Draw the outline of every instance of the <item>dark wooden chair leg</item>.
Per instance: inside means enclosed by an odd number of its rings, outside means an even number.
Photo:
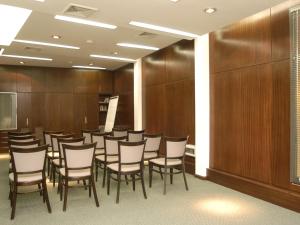
[[[144,178],[144,174],[142,170],[141,173],[141,179],[142,187],[145,200],[146,198],[147,200],[147,197],[145,187]]]
[[[49,178],[50,174],[50,159],[48,156],[47,161],[47,175]]]
[[[97,183],[98,179],[99,166],[97,160],[95,164],[95,171],[96,169],[95,173],[96,171],[95,175],[96,179],[95,177]]]
[[[182,171],[185,184],[185,187],[187,191],[189,190],[188,187],[187,181],[185,173],[185,167],[183,164]]]
[[[170,168],[170,184],[173,184],[173,168]]]
[[[86,180],[83,180],[83,182],[85,190],[87,190]]]
[[[51,167],[52,169],[52,173],[53,183],[53,187],[55,187],[56,176],[55,171],[56,171],[56,167],[53,163]]]
[[[52,209],[51,211],[51,207],[50,205],[48,193],[47,188],[46,182],[44,179],[42,183],[43,187],[43,196],[46,202],[47,208],[49,213],[51,213]]]
[[[165,165],[164,170],[164,187],[163,194],[166,195],[166,189],[167,175],[167,168]]]
[[[105,162],[104,164],[103,175],[102,188],[106,187],[105,186],[105,182],[106,176],[107,166]]]
[[[93,193],[95,201],[97,207],[99,207],[99,203],[97,194],[95,184],[95,182],[93,177],[93,175],[90,179],[93,191]]]
[[[160,166],[159,168],[161,180],[163,180],[163,176],[162,171]]]
[[[107,195],[111,194],[110,193],[110,178],[111,174],[110,176],[111,173],[109,168],[107,171]]]
[[[149,186],[151,189],[152,185],[152,179],[153,173],[152,168],[153,170],[153,164],[149,162]]]
[[[116,202],[118,205],[119,201],[120,189],[121,178],[121,174],[119,172],[117,178],[118,182],[117,180],[118,184],[117,182],[117,191]]]
[[[88,185],[89,187],[89,196],[91,199],[91,179],[90,177]]]
[[[12,197],[12,207],[11,216],[11,220],[13,220],[15,216],[16,207],[17,193],[17,186],[14,182],[13,184]]]
[[[61,190],[61,175],[59,172],[58,177],[58,182],[57,195]]]
[[[127,186],[129,184],[127,175],[125,175],[125,179]]]
[[[131,175],[132,179],[133,189],[134,192],[135,190],[135,175]]]
[[[60,184],[60,201],[64,200],[63,199],[64,189],[64,179],[62,176]]]
[[[42,185],[38,184],[38,188],[40,191],[40,195],[41,197],[43,193],[42,190],[41,186]]]
[[[67,203],[68,188],[68,179],[66,176],[65,180],[64,189],[65,189],[64,194],[64,200],[63,207],[63,211],[66,211]]]

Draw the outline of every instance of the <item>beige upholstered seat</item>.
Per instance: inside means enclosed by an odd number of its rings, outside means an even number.
[[[134,165],[122,165],[121,168],[121,172],[128,172],[139,171],[140,169],[140,165],[138,164]],[[119,169],[119,163],[114,163],[107,166],[109,167],[109,168],[114,171],[118,171]]]
[[[42,180],[42,173],[34,173],[32,174],[19,174],[17,179],[19,183],[20,182],[29,182],[27,183],[31,182],[40,181]],[[14,174],[12,173],[9,174],[9,179],[12,181],[14,181]]]
[[[89,169],[80,169],[78,170],[70,170],[68,176],[73,178],[82,177],[90,176],[91,174],[91,170]],[[65,176],[66,175],[65,168],[60,168],[60,173],[63,175],[61,176]]]
[[[104,155],[105,152],[104,149],[96,149],[95,154],[96,155]]]
[[[144,152],[144,160],[146,160],[156,158],[158,157],[158,153],[154,152]]]
[[[110,163],[113,162],[117,162],[118,160],[118,156],[107,156],[106,161]],[[96,159],[101,161],[105,161],[105,156],[103,155],[99,155],[95,157],[97,158]]]
[[[61,159],[55,159],[52,161],[53,163],[54,164],[57,166],[60,166],[60,160]],[[64,165],[64,161],[61,162],[62,164],[63,167]]]
[[[167,166],[171,166],[180,165],[182,164],[182,160],[178,159],[167,159]],[[149,160],[153,163],[160,165],[165,165],[165,158],[157,158],[155,159],[154,159]]]

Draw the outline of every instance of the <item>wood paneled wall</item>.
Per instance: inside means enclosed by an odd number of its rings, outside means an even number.
[[[115,126],[123,126],[132,129],[134,128],[134,66],[133,64],[129,64],[125,66],[118,69],[114,71],[114,93],[115,95],[119,95],[119,99],[118,110],[116,115],[116,119]]]
[[[98,117],[98,93],[113,93],[113,73],[108,71],[99,71],[53,68],[32,67],[0,66],[0,92],[18,92],[18,129],[26,128],[26,118],[28,118],[30,130],[40,126],[46,130],[64,130],[70,132],[79,133],[82,128],[92,129],[97,128],[99,124]],[[87,125],[83,120],[87,116]]]
[[[289,23],[288,8],[300,1],[287,1],[287,2],[264,11],[210,34],[211,104],[211,151],[209,175],[210,180],[289,208],[300,211],[300,186],[290,184],[290,125],[289,90],[290,86],[289,43]]]
[[[189,135],[189,143],[194,144],[195,142],[195,120],[194,75],[194,41],[182,40],[166,48],[160,50],[148,56],[144,57],[142,61],[143,105],[143,125],[147,132],[152,133],[161,132],[166,136],[184,136]],[[195,167],[193,158],[187,156],[187,169],[190,173],[194,173]],[[162,148],[162,153],[164,153],[164,148]]]

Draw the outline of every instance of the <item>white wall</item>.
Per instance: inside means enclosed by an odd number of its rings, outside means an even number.
[[[139,59],[135,62],[134,67],[134,129],[136,130],[140,130],[143,128],[142,121],[142,59]]]

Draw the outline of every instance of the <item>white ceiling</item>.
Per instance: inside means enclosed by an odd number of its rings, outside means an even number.
[[[151,53],[152,51],[139,49],[127,48],[116,46],[117,42],[126,42],[154,46],[162,48],[180,40],[183,37],[177,37],[132,26],[128,24],[132,20],[173,28],[201,35],[219,28],[282,2],[282,0],[181,0],[176,4],[168,0],[45,0],[45,2],[40,2],[33,0],[0,0],[0,4],[4,4],[17,6],[34,10],[33,12],[19,33],[16,38],[21,39],[55,43],[77,46],[81,48],[80,50],[65,49],[19,43],[13,42],[9,47],[5,47],[5,54],[12,54],[32,56],[53,58],[52,62],[16,59],[12,58],[0,57],[0,64],[19,65],[19,61],[24,61],[25,65],[36,66],[59,67],[70,67],[75,64],[86,65],[90,63],[113,70],[126,64],[126,62],[98,59],[89,57],[90,54],[113,55],[113,52],[119,52],[118,56],[137,59]],[[91,15],[88,19],[111,24],[119,26],[116,30],[112,30],[99,28],[66,22],[54,19],[54,15],[62,13],[70,3],[74,3],[98,9],[97,13]],[[140,37],[139,34],[145,31],[159,34],[153,38]],[[202,11],[207,7],[214,7],[218,9],[217,13],[209,15]],[[54,33],[63,37],[57,41],[51,37]],[[25,47],[31,47],[40,48],[39,51],[35,50],[25,50]],[[86,40],[93,40],[92,44],[86,43]]]

